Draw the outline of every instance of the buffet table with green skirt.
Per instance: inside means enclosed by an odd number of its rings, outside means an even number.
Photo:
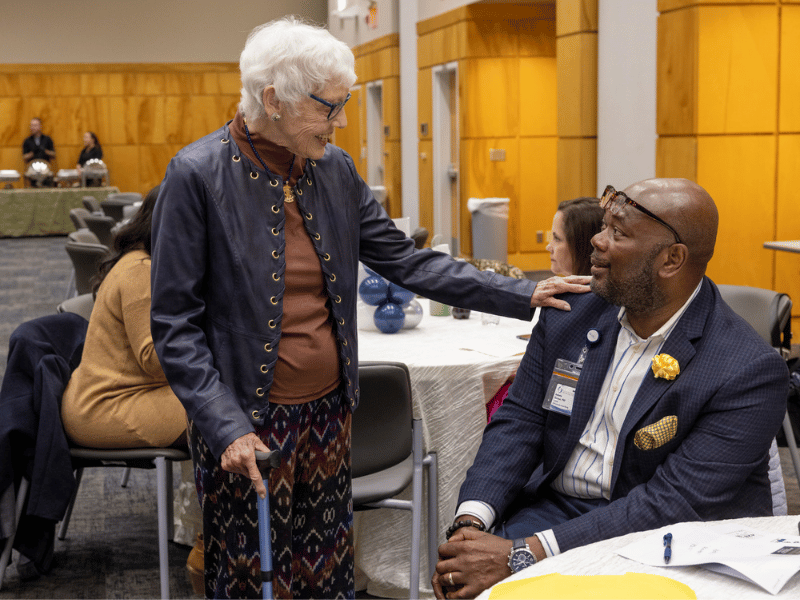
[[[110,194],[119,192],[117,187],[93,187],[91,188],[64,188],[30,189],[0,190],[0,237],[17,237],[63,235],[75,230],[69,215],[71,208],[83,208],[82,197],[90,195],[100,202]]]

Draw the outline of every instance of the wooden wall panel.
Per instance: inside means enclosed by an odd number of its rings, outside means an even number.
[[[361,158],[362,138],[362,133],[361,124],[363,119],[361,98],[364,86],[358,86],[350,89],[351,96],[350,100],[344,109],[347,119],[347,126],[342,129],[336,129],[335,134],[334,143],[341,148],[351,156],[358,172],[362,178],[366,178],[366,160]]]
[[[525,57],[519,59],[519,131],[521,136],[555,136],[557,132],[557,107],[558,103],[557,84],[557,71],[556,58],[552,57]]]
[[[779,135],[778,167],[777,212],[775,240],[800,240],[800,212],[797,208],[797,194],[800,187],[800,135]],[[775,277],[772,289],[788,293],[793,300],[793,323],[794,341],[797,341],[800,328],[800,254],[763,250],[774,255],[775,267]]]
[[[656,177],[677,178],[685,178],[697,182],[697,138],[693,136],[682,136],[666,137],[662,136],[656,140]],[[614,181],[607,183],[614,185]]]
[[[698,9],[688,9],[660,15],[658,22],[657,45],[657,88],[665,92],[657,94],[657,132],[662,135],[686,135],[693,134],[697,131],[698,59],[697,53],[698,41]]]
[[[597,172],[597,138],[567,138],[559,137],[557,153],[557,201],[561,201],[582,196],[592,196],[596,194]]]
[[[769,6],[747,5],[749,6],[700,7],[699,12],[698,77],[702,85],[698,89],[698,104],[697,134],[774,132],[777,110],[778,40],[778,9],[776,5]]]
[[[425,68],[418,71],[418,127],[417,129],[420,140],[432,140],[432,68]],[[426,131],[423,133],[422,125],[426,125]]]
[[[433,232],[433,192],[432,141],[428,139],[419,141],[419,160],[418,164],[419,176],[419,222],[421,227],[427,228],[429,232]]]
[[[800,63],[800,5],[781,6],[781,29],[780,74],[779,131],[784,132],[800,132],[800,77],[799,67]],[[797,302],[800,303],[800,295]]]
[[[697,180],[715,200],[719,213],[719,229],[714,256],[709,264],[708,275],[717,283],[744,285],[768,288],[772,287],[772,256],[763,249],[763,242],[774,238],[775,204],[776,148],[775,136],[732,136],[705,136],[698,138],[698,157]]]
[[[557,73],[558,107],[558,132],[561,137],[584,137],[597,135],[597,33],[588,32],[559,38],[557,42],[557,51],[558,69]]]
[[[385,153],[384,160],[384,174],[387,192],[387,203],[389,215],[393,218],[403,217],[402,201],[401,145],[399,141],[392,141],[386,140],[384,148]]]
[[[518,59],[498,58],[483,58],[460,61],[459,84],[460,96],[463,100],[460,107],[460,133],[462,138],[515,136],[519,134],[520,111],[519,64]]]
[[[558,0],[557,4],[556,19],[556,35],[559,37],[585,31],[597,31],[598,25],[598,13],[597,0]]]
[[[111,182],[122,190],[144,193],[161,180],[169,159],[181,147],[218,128],[234,116],[239,98],[238,66],[234,63],[94,64],[62,64],[0,65],[0,168],[25,169],[21,157],[21,143],[29,134],[29,120],[35,116],[42,118],[44,132],[54,138],[57,156],[54,168],[73,168],[81,151],[83,133],[88,130],[94,131],[102,144]]]
[[[553,215],[557,207],[557,155],[558,139],[554,136],[546,138],[524,138],[520,140],[520,161],[519,218],[514,225],[515,232],[519,240],[519,252],[524,253],[544,253],[547,242],[546,232],[551,229]],[[542,231],[542,241],[537,241],[536,231]],[[531,266],[517,264],[522,268],[540,268]]]

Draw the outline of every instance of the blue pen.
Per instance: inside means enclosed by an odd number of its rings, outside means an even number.
[[[666,533],[663,538],[664,550],[664,563],[667,564],[670,562],[671,556],[671,547],[672,537],[673,537],[671,533]]]

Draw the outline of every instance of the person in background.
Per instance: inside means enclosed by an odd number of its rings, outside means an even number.
[[[42,122],[40,118],[34,117],[30,122],[30,127],[31,135],[23,141],[22,149],[23,157],[26,167],[34,160],[43,160],[49,163],[56,157],[53,141],[50,137],[42,133]],[[35,182],[26,177],[27,185],[33,185],[52,186],[54,178],[50,177],[41,182],[37,181]]]
[[[81,362],[71,376],[62,400],[62,420],[69,439],[75,444],[96,448],[187,447],[186,418],[184,407],[172,391],[160,366],[150,331],[150,277],[151,225],[153,209],[158,193],[158,186],[146,195],[141,206],[128,224],[117,233],[111,253],[101,264],[94,283],[95,302],[91,315]]]
[[[397,229],[357,172],[350,156],[330,143],[336,128],[347,126],[345,107],[356,79],[353,51],[329,32],[288,17],[259,26],[250,34],[240,57],[242,99],[232,122],[181,150],[168,166],[154,214],[151,320],[155,346],[169,382],[188,412],[190,441],[203,515],[206,597],[261,597],[256,496],[270,495],[274,593],[277,598],[353,598],[355,591],[350,443],[351,415],[359,400],[356,312],[359,261],[394,283],[444,303],[530,320],[533,305],[568,306],[552,294],[587,290],[588,278],[554,278],[537,284],[485,273],[432,249],[415,250],[414,242]],[[256,467],[255,450],[279,450],[282,464],[270,472],[268,492]]]
[[[784,359],[723,301],[715,284],[704,273],[714,251],[718,222],[716,203],[701,186],[684,179],[653,179],[634,184],[621,193],[609,185],[599,203],[605,209],[602,231],[593,237],[591,294],[569,297],[571,312],[542,310],[507,399],[484,430],[482,443],[461,487],[455,521],[448,529],[432,581],[436,598],[472,598],[507,576],[529,566],[534,577],[536,563],[581,545],[674,523],[772,515],[772,496],[768,474],[769,448],[786,413],[788,371]]]
[[[86,131],[83,136],[84,146],[81,151],[77,161],[76,168],[80,174],[86,162],[92,159],[97,159],[102,160],[103,156],[103,151],[101,146],[95,133],[90,131]],[[87,179],[87,186],[95,186],[100,185],[99,179]]]
[[[581,197],[560,202],[553,218],[551,238],[545,249],[550,253],[551,271],[558,275],[591,275],[590,256],[592,252],[591,238],[602,229],[603,210],[599,205],[599,199],[590,197]]]

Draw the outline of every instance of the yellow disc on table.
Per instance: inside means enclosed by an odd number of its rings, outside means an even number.
[[[580,600],[588,598],[597,599],[632,599],[680,600],[687,599],[696,600],[697,596],[693,590],[685,584],[665,576],[630,572],[623,575],[564,575],[557,573],[497,584],[491,589],[489,600],[541,599]]]

